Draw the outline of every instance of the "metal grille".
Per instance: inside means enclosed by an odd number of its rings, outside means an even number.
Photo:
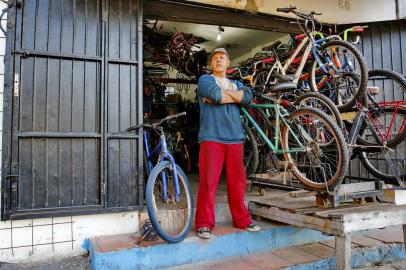
[[[140,193],[142,189],[139,172],[140,141],[137,135],[117,134],[140,121],[140,101],[141,97],[138,61],[141,55],[139,24],[142,20],[138,0],[80,0],[68,1],[58,0],[26,1],[14,8],[13,39],[9,47],[12,57],[14,68],[13,78],[19,77],[18,86],[13,90],[12,107],[7,113],[12,114],[9,125],[11,131],[8,166],[9,173],[4,186],[10,195],[5,203],[9,211],[5,216],[16,218],[36,213],[55,215],[68,211],[95,210],[99,211],[110,207],[127,209],[142,205]]]

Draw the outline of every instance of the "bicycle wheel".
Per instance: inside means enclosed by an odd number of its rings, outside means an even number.
[[[331,190],[344,179],[348,166],[349,161],[347,145],[344,137],[338,126],[323,112],[314,108],[302,108],[296,110],[288,116],[289,122],[289,126],[285,125],[282,129],[281,137],[282,143],[282,148],[285,152],[285,158],[289,163],[293,175],[306,186],[318,190]]]
[[[361,152],[359,155],[360,160],[367,171],[379,180],[382,180],[386,183],[390,184],[399,185],[396,177],[393,171],[388,164],[384,154],[378,150],[375,152]],[[406,183],[406,140],[390,148],[390,150],[386,152],[389,158],[392,162],[395,170],[397,170],[398,175],[400,178],[401,182]]]
[[[191,188],[187,177],[180,167],[176,165],[177,174],[179,182],[179,199],[176,201],[176,194],[172,164],[168,161],[162,161],[153,168],[148,179],[146,190],[146,200],[148,215],[155,230],[161,238],[170,243],[175,243],[183,240],[189,232],[192,224],[193,214],[193,201]],[[163,178],[164,174],[166,178],[167,190],[167,199],[164,198],[164,187]]]
[[[242,123],[243,127],[246,134],[246,139],[244,143],[244,157],[243,157],[246,170],[247,177],[248,177],[256,172],[258,166],[259,160],[258,147],[256,142],[255,137],[252,133],[251,129],[243,122]]]
[[[354,46],[348,42],[337,40],[331,40],[320,47],[319,54],[322,64],[328,69],[327,73],[323,72],[319,63],[315,58],[310,65],[309,87],[314,91],[320,92],[327,96],[334,96],[333,100],[337,105],[339,110],[351,108],[359,98],[363,97],[368,84],[368,71],[366,62],[360,51]],[[331,62],[334,64],[333,68],[329,67]],[[354,76],[358,77],[358,84],[356,79],[354,79]]]
[[[298,97],[294,104],[300,108],[303,107],[309,107],[316,108],[324,112],[328,115],[336,122],[340,129],[343,129],[344,125],[342,119],[341,120],[341,115],[336,105],[327,97],[319,93],[307,93]]]
[[[372,96],[376,102],[388,102],[398,100],[405,100],[406,96],[406,79],[401,75],[395,72],[390,70],[378,69],[369,70],[368,75],[368,86],[375,86],[379,88],[379,90],[377,93],[373,93]]]
[[[393,106],[383,106],[378,113],[374,114],[370,114],[369,119],[372,125],[380,140],[378,144],[370,131],[364,123],[360,130],[360,134],[358,138],[358,143],[363,145],[372,146],[378,146],[384,144],[389,147],[394,147],[406,139],[406,106],[399,107]]]
[[[267,82],[267,78],[268,76],[269,70],[263,70],[259,72],[258,72],[253,81],[253,86],[254,90],[260,93],[266,93],[267,91],[266,92],[267,84],[270,82]]]
[[[268,117],[265,112],[261,109],[257,108],[247,108],[247,110],[252,118],[253,118],[258,125],[268,138],[274,137],[273,136],[274,132],[273,132],[271,123]],[[254,136],[258,148],[262,148],[262,147],[266,146],[266,142],[261,136],[259,132],[249,121],[244,119],[246,117],[243,117],[243,120],[246,125],[251,131]]]

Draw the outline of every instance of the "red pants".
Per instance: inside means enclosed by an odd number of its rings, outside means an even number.
[[[219,180],[222,172],[223,165],[225,162],[225,169],[226,173],[228,201],[233,221],[234,226],[238,228],[244,228],[251,223],[251,217],[244,203],[244,195],[246,187],[246,174],[243,159],[243,144],[225,144],[214,142],[200,142],[199,165],[200,180],[195,221],[195,228],[207,227],[213,229],[215,225],[215,196]]]

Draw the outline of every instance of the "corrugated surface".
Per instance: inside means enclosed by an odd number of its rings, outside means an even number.
[[[361,35],[361,42],[358,46],[361,50],[366,58],[369,69],[389,69],[406,76],[406,20],[401,21],[378,23],[372,23]],[[381,93],[384,93],[384,98],[387,100],[406,100],[406,94],[387,80],[383,81],[374,81],[374,85],[379,86]],[[373,176],[369,174],[358,159],[355,159],[350,165],[349,175],[357,177],[369,177],[373,178]],[[386,162],[380,162],[381,168],[386,167]]]
[[[35,209],[52,208],[57,213],[59,207],[90,207],[94,209],[113,207],[136,207],[140,205],[139,167],[138,160],[140,143],[136,135],[117,135],[129,126],[137,123],[139,111],[138,40],[139,2],[132,0],[109,1],[105,0],[77,0],[73,1],[51,0],[42,1],[23,1],[22,8],[16,8],[14,59],[15,72],[20,76],[19,96],[13,96],[12,128],[14,133],[11,139],[11,169],[10,174],[19,176],[10,178],[11,200],[11,214],[31,212]]]

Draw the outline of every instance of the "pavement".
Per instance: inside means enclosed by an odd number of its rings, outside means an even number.
[[[0,262],[0,270],[11,270],[89,270],[90,266],[89,257],[85,256],[76,256],[78,257],[67,258],[63,259],[40,262],[20,263],[14,264],[4,263]]]

